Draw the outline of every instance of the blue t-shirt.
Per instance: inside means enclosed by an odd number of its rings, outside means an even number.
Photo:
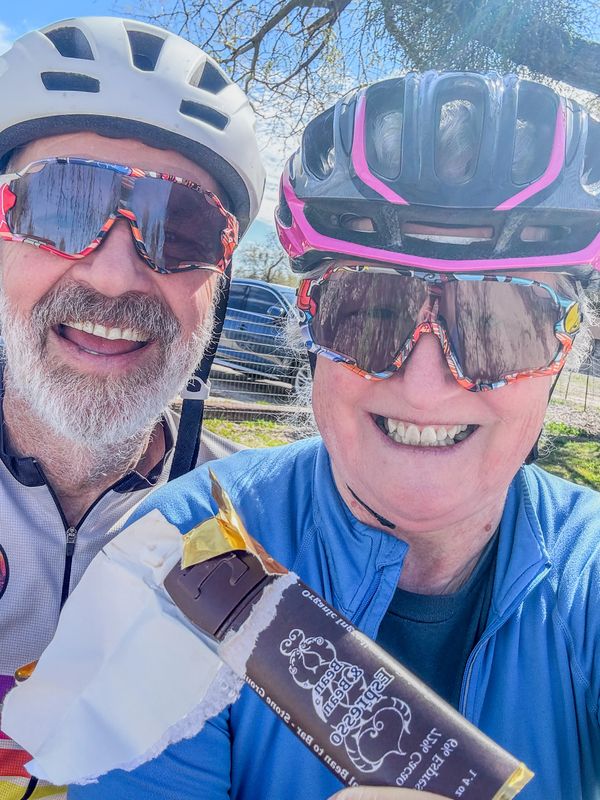
[[[456,592],[439,595],[424,595],[397,588],[394,594],[390,606],[383,619],[377,635],[377,643],[431,687],[450,704],[458,708],[463,674],[469,656],[484,631],[489,613],[497,549],[497,535],[486,546],[473,571],[464,584]]]

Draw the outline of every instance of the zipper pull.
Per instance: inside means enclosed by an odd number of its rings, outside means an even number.
[[[66,557],[72,557],[75,547],[78,532],[77,528],[73,527],[69,527],[66,531]]]

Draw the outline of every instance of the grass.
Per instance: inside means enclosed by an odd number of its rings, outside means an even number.
[[[288,428],[283,424],[272,420],[260,419],[245,421],[233,421],[216,418],[208,418],[202,423],[207,429],[226,438],[249,447],[267,447],[279,445],[289,442],[291,437],[287,434]]]
[[[551,422],[546,425],[544,438],[541,445],[541,456],[538,464],[548,471],[579,484],[586,485],[600,491],[600,439],[579,428],[559,422]]]
[[[550,472],[579,484],[586,485],[600,491],[600,440],[583,429],[560,422],[550,422],[546,425],[541,447],[541,455],[538,462],[540,466]],[[293,439],[288,426],[280,422],[263,419],[258,419],[247,421],[233,421],[222,419],[205,419],[204,425],[213,432],[249,447],[266,447],[284,444]]]

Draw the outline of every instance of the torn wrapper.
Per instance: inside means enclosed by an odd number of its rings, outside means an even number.
[[[65,607],[54,639],[43,655],[33,675],[9,694],[3,708],[3,729],[34,757],[27,767],[31,774],[57,784],[85,782],[115,768],[131,769],[159,753],[171,743],[197,733],[206,719],[216,714],[237,696],[242,683],[215,653],[215,646],[196,632],[161,589],[164,576],[182,556],[182,535],[157,511],[152,511],[121,533],[95,558]]]

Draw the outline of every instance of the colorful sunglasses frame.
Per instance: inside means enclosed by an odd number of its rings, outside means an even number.
[[[203,188],[193,181],[165,173],[143,170],[135,167],[94,160],[72,157],[55,157],[33,161],[17,172],[0,175],[0,239],[31,244],[41,249],[70,260],[78,260],[84,258],[97,249],[119,217],[125,218],[129,223],[137,253],[152,270],[161,274],[168,274],[200,269],[224,273],[238,244],[239,226],[236,217],[225,209],[218,197],[212,192]],[[221,242],[223,249],[223,255],[217,264],[193,264],[173,269],[161,268],[148,255],[135,215],[120,200],[117,209],[113,211],[91,243],[79,253],[73,254],[66,253],[34,237],[15,234],[10,231],[6,216],[15,203],[16,198],[10,187],[11,182],[22,177],[40,166],[49,164],[72,164],[92,166],[96,168],[109,170],[130,179],[147,178],[163,180],[182,185],[205,196],[209,203],[216,207],[226,221],[226,225],[221,234]]]
[[[400,369],[417,343],[421,335],[430,333],[436,336],[441,345],[444,356],[452,374],[461,387],[473,392],[494,390],[523,378],[550,376],[557,375],[561,370],[571,349],[582,320],[580,306],[576,300],[560,296],[550,285],[534,280],[512,275],[457,273],[433,273],[404,268],[360,264],[356,265],[337,265],[329,267],[322,276],[303,280],[298,288],[297,305],[301,313],[300,326],[303,338],[309,351],[322,355],[344,366],[367,380],[382,380],[390,377]],[[494,281],[525,286],[537,286],[547,291],[563,314],[553,328],[559,347],[551,363],[545,367],[507,374],[493,382],[481,382],[473,381],[465,375],[451,347],[449,336],[443,324],[435,321],[427,321],[417,324],[387,369],[376,373],[367,372],[358,366],[354,359],[317,344],[312,338],[311,323],[317,312],[317,305],[312,295],[314,288],[327,280],[337,271],[382,273],[417,278],[429,283],[440,284],[453,281]]]

